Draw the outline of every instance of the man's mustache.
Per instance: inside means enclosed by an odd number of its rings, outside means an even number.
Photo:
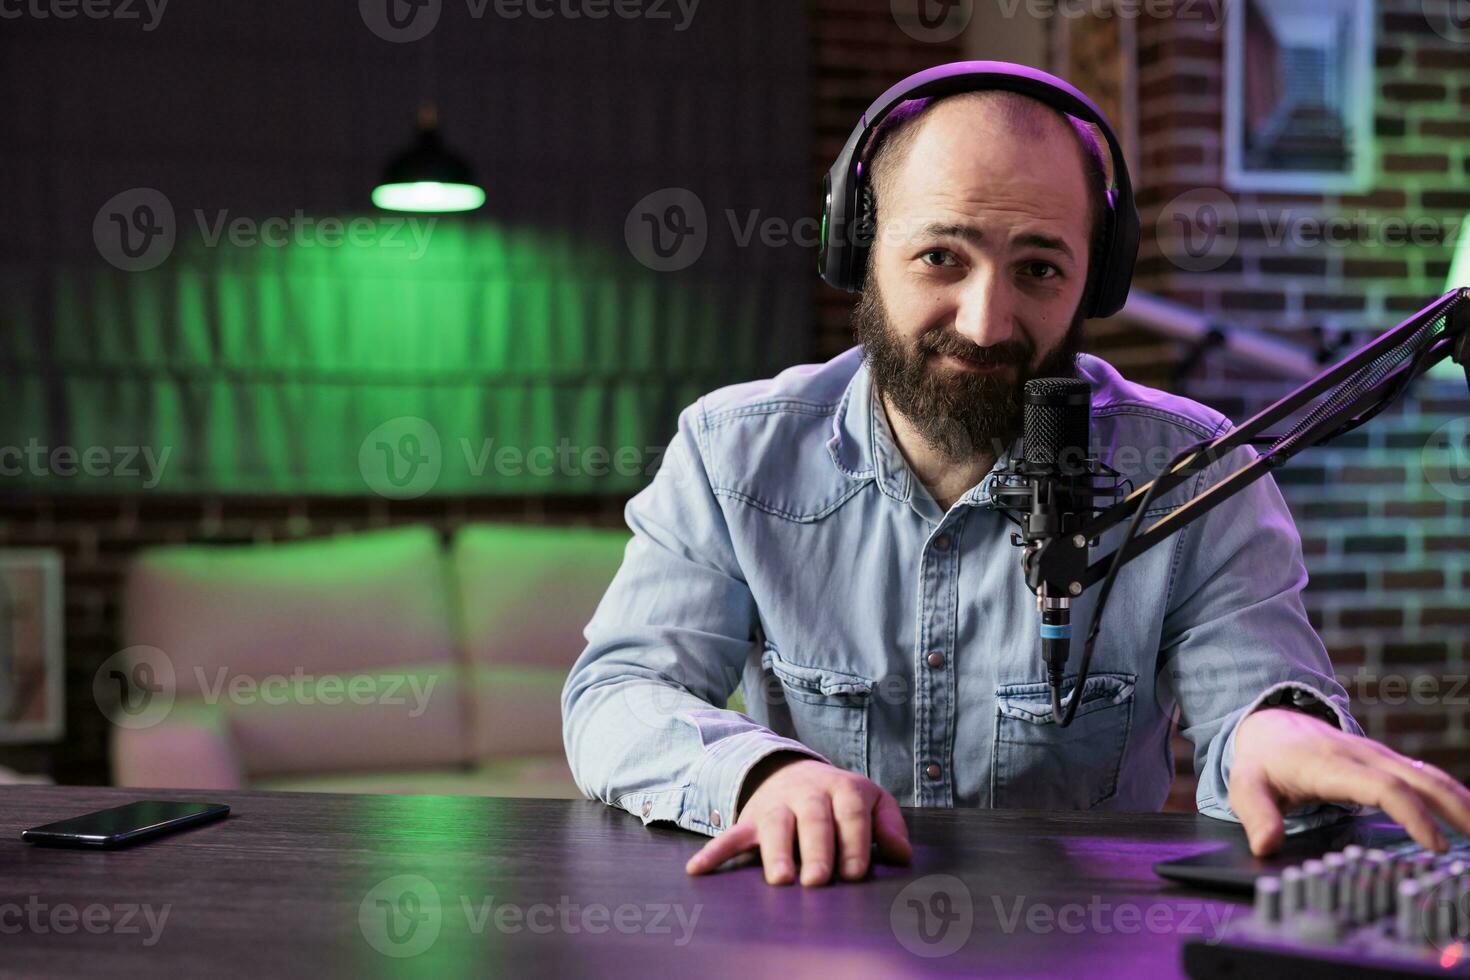
[[[1013,341],[987,347],[977,345],[950,331],[932,331],[920,336],[917,347],[921,354],[951,355],[981,366],[1008,366],[1023,368],[1029,364],[1033,353],[1027,345]]]

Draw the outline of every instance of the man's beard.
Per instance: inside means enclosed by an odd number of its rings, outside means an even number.
[[[1022,432],[1024,384],[1035,377],[1074,376],[1076,357],[1082,346],[1084,316],[1078,311],[1063,338],[1034,372],[1029,369],[1036,350],[1024,337],[989,347],[980,347],[946,328],[927,331],[911,345],[895,331],[876,285],[871,277],[852,316],[857,341],[863,345],[874,386],[936,452],[951,462],[967,462],[982,457],[999,458]],[[930,355],[951,354],[978,365],[1010,365],[1015,380],[1002,373],[966,372],[935,369],[930,363]]]

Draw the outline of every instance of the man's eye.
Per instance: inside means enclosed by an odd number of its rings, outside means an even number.
[[[1061,274],[1059,269],[1051,263],[1038,260],[1023,264],[1023,272],[1030,277],[1044,280],[1056,277]]]
[[[956,264],[954,255],[948,249],[937,248],[926,251],[921,254],[921,259],[930,266],[942,267]]]

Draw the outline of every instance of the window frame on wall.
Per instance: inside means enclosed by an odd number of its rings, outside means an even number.
[[[1375,174],[1376,150],[1373,112],[1375,69],[1374,39],[1375,15],[1372,0],[1313,0],[1349,11],[1355,44],[1343,57],[1350,60],[1345,73],[1348,83],[1342,94],[1348,109],[1341,114],[1349,129],[1347,145],[1351,153],[1351,166],[1340,171],[1250,168],[1245,165],[1244,133],[1246,50],[1246,15],[1251,4],[1259,0],[1244,0],[1228,5],[1224,46],[1225,108],[1223,116],[1224,176],[1226,188],[1235,191],[1334,193],[1364,193],[1371,188]]]

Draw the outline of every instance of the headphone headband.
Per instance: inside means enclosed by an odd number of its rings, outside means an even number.
[[[1089,279],[1094,284],[1087,317],[1107,317],[1121,309],[1129,291],[1140,238],[1140,223],[1122,147],[1105,115],[1085,94],[1060,78],[1027,66],[995,61],[969,61],[941,65],[910,76],[885,91],[864,114],[825,179],[819,270],[823,279],[835,287],[856,292],[862,285],[872,229],[858,233],[873,216],[864,214],[865,179],[861,155],[869,137],[892,111],[904,102],[971,91],[1004,90],[1027,96],[1100,128],[1112,157],[1113,179],[1105,204],[1103,245]]]

